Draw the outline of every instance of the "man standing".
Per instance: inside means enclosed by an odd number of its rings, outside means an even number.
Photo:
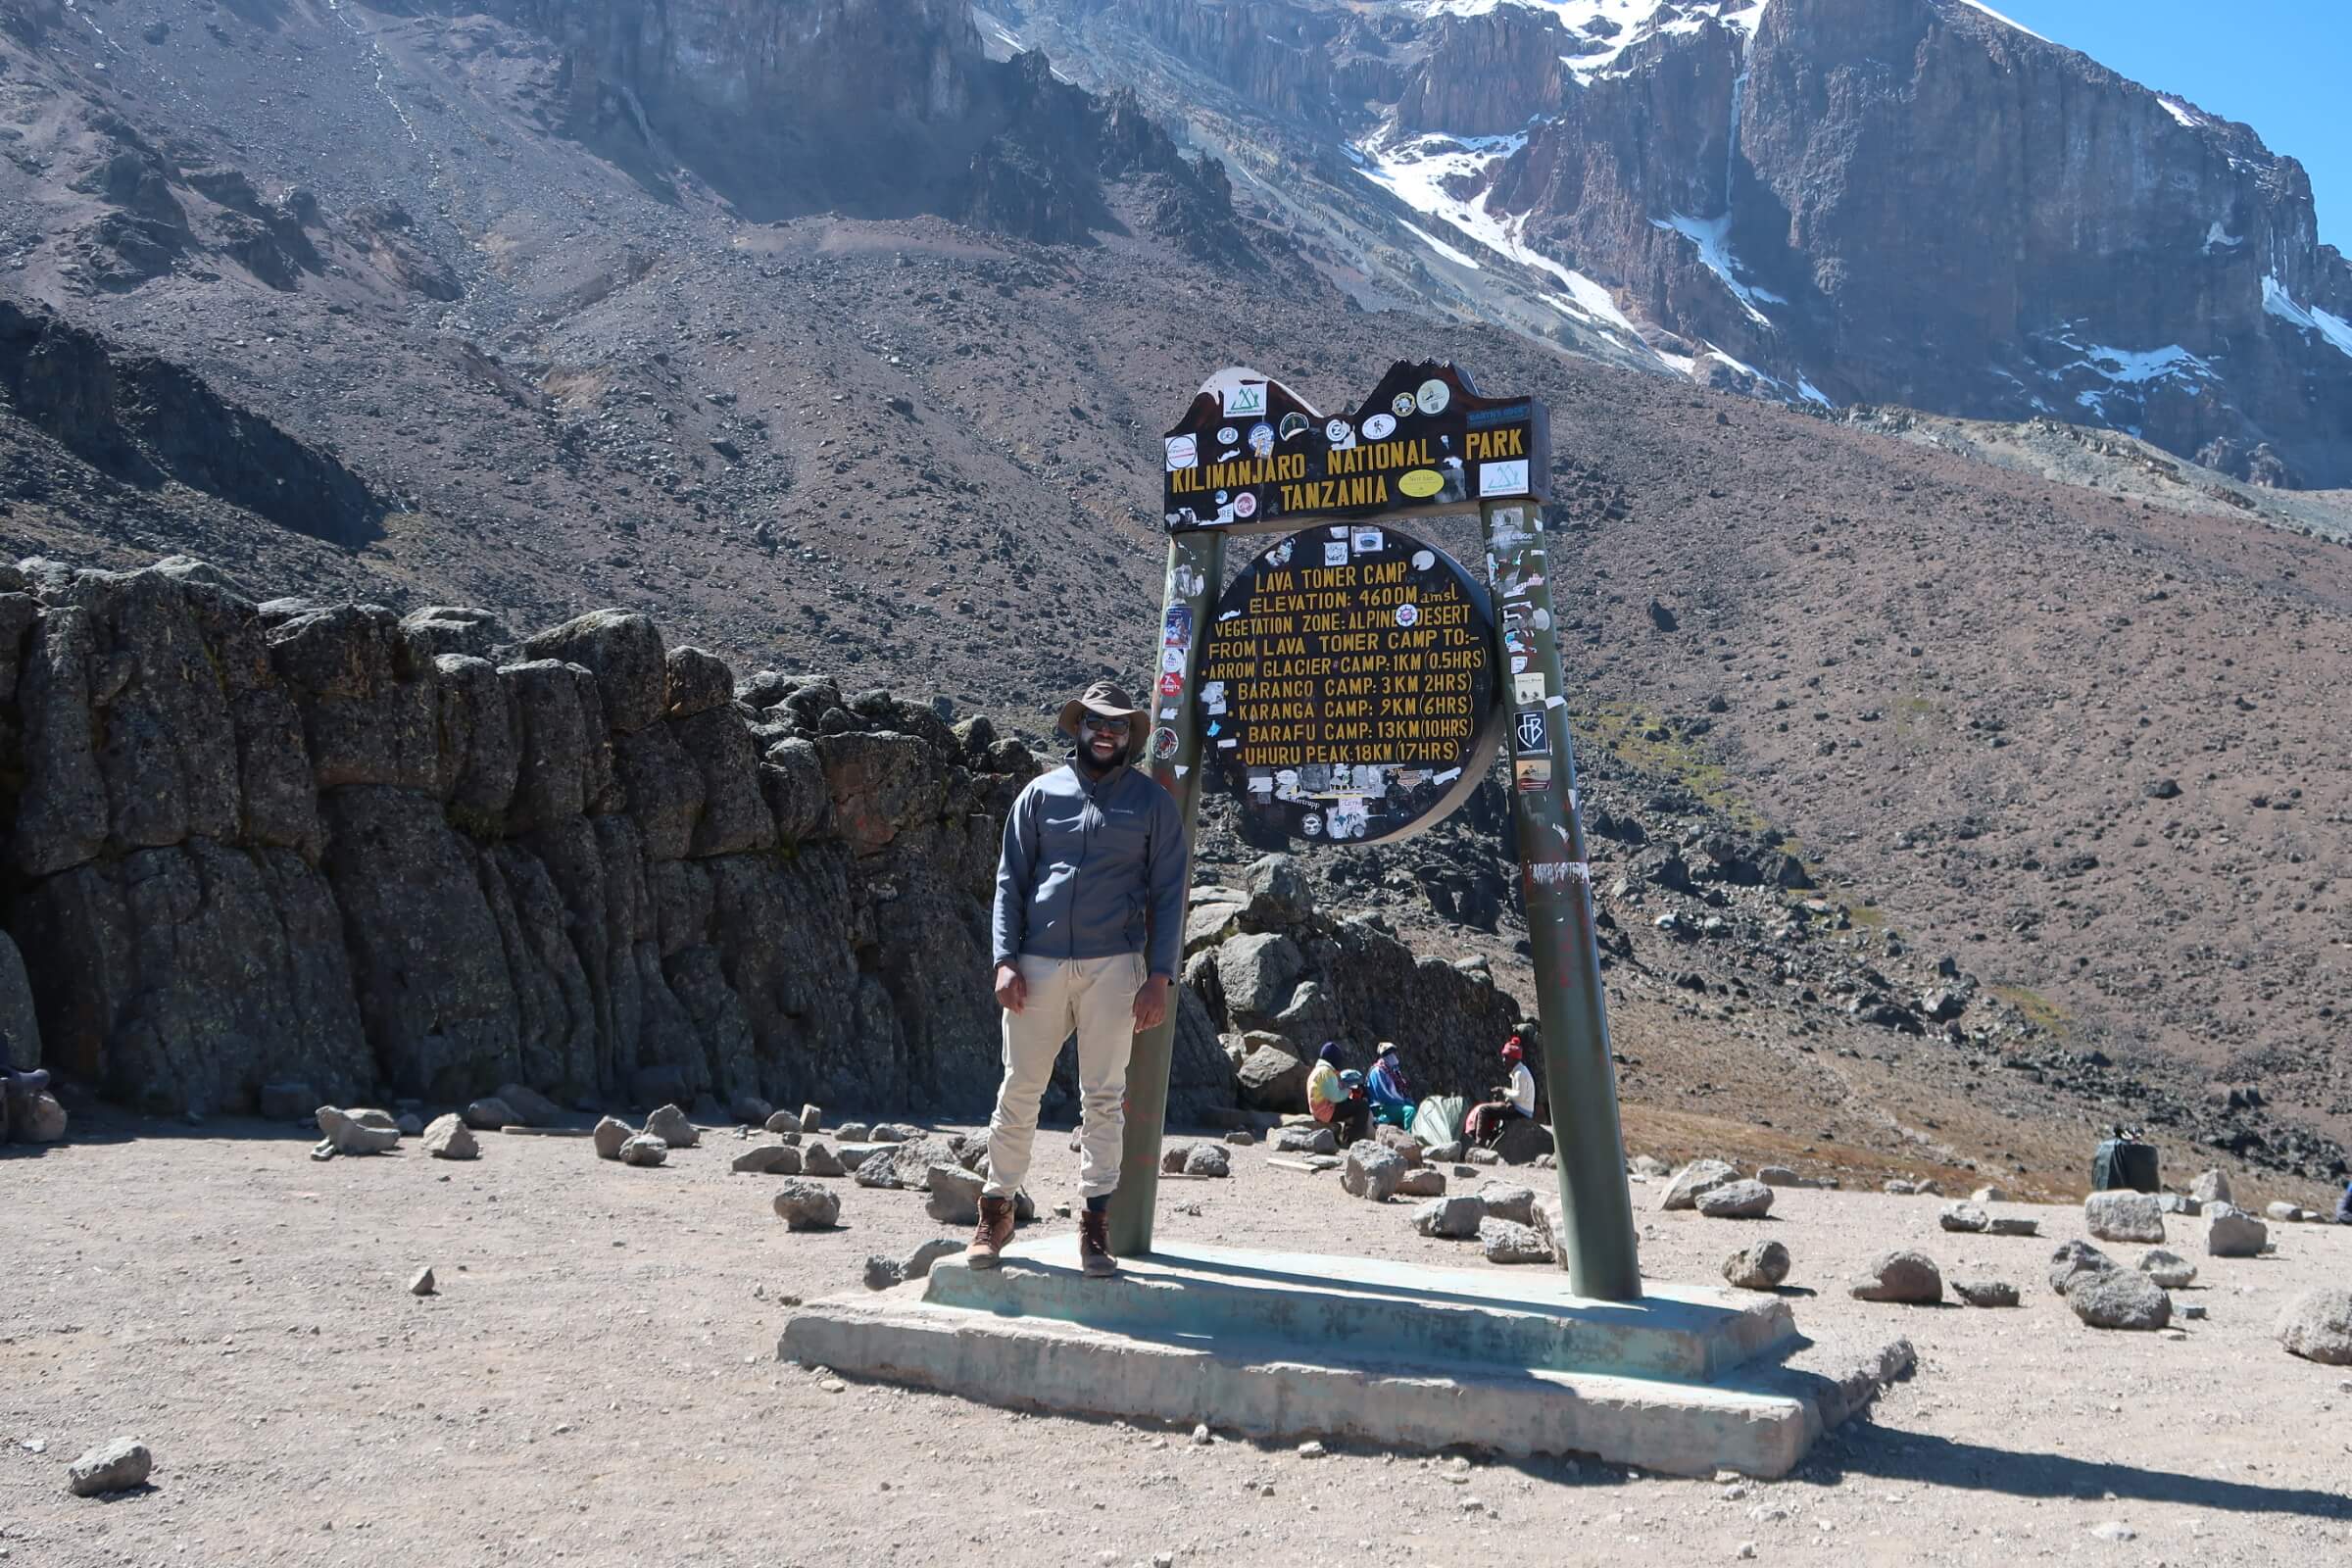
[[[1019,795],[1005,821],[994,907],[995,991],[1002,1007],[1004,1077],[989,1130],[989,1173],[967,1257],[973,1267],[994,1267],[1012,1234],[1014,1197],[1029,1169],[1041,1098],[1063,1041],[1074,1031],[1083,1108],[1080,1186],[1082,1265],[1090,1277],[1115,1273],[1107,1238],[1108,1202],[1119,1182],[1126,1073],[1134,1035],[1165,1018],[1181,947],[1180,913],[1187,870],[1180,811],[1168,794],[1137,767],[1147,741],[1147,717],[1114,683],[1098,681],[1062,709],[1058,726],[1078,742],[1067,763],[1033,780]]]

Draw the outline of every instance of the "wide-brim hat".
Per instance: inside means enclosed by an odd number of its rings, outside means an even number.
[[[1144,757],[1149,741],[1150,726],[1147,712],[1133,704],[1123,689],[1109,680],[1098,680],[1088,686],[1082,695],[1065,703],[1058,715],[1057,726],[1075,741],[1080,738],[1080,723],[1086,712],[1104,717],[1127,717],[1130,721],[1126,761],[1134,763]]]

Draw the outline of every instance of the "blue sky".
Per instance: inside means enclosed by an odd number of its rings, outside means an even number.
[[[2088,55],[2117,72],[2153,88],[2180,95],[2208,112],[2252,125],[2272,150],[2300,160],[2312,179],[2322,240],[2352,252],[2352,117],[2346,116],[2346,89],[2352,86],[2352,7],[2341,0],[1988,0],[1993,9],[2036,32]]]

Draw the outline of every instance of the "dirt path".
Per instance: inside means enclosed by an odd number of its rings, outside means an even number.
[[[1792,1249],[1799,1327],[1828,1344],[1914,1340],[1921,1371],[1782,1483],[1668,1481],[1570,1460],[1446,1462],[1340,1446],[1323,1460],[1239,1440],[1196,1447],[1187,1433],[1021,1414],[855,1382],[839,1393],[773,1357],[790,1299],[855,1290],[867,1252],[901,1255],[935,1231],[914,1196],[843,1186],[843,1229],[791,1235],[767,1211],[771,1179],[730,1175],[731,1132],[648,1172],[597,1161],[584,1141],[487,1136],[479,1162],[440,1163],[418,1152],[313,1164],[300,1135],[252,1123],[178,1130],[82,1123],[75,1143],[7,1159],[0,1253],[0,1544],[12,1564],[543,1563],[821,1565],[960,1561],[1479,1564],[1512,1551],[1557,1563],[1722,1562],[1752,1542],[1760,1561],[2007,1563],[2019,1558],[2276,1564],[2352,1561],[2352,1373],[2287,1357],[2269,1331],[2286,1295],[2352,1275],[2352,1230],[2280,1226],[2276,1259],[2207,1260],[2193,1221],[2172,1238],[2205,1272],[2179,1299],[2210,1308],[2180,1340],[2083,1329],[2041,1281],[2053,1243],[2082,1234],[2078,1209],[2037,1207],[2044,1241],[1945,1236],[1935,1200],[1787,1191],[1763,1226],[1653,1212],[1656,1187],[1636,1188],[1650,1274],[1710,1282],[1723,1255],[1766,1230]],[[1341,1195],[1334,1179],[1266,1166],[1262,1150],[1238,1150],[1234,1180],[1164,1183],[1162,1237],[1425,1259],[1469,1249],[1414,1236],[1405,1203],[1377,1208]],[[1916,1245],[1953,1273],[1987,1268],[2020,1286],[2016,1311],[1877,1307],[1846,1299],[1842,1280],[1873,1251]],[[143,1438],[157,1455],[151,1491],[109,1501],[69,1496],[65,1464],[118,1433]],[[1048,1207],[1075,1177],[1065,1139],[1043,1139],[1036,1185]],[[419,1300],[404,1287],[428,1262],[441,1294]]]

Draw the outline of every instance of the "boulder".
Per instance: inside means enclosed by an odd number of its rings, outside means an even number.
[[[2116,1265],[2108,1255],[2083,1241],[2068,1241],[2053,1252],[2047,1274],[2048,1283],[2054,1293],[2064,1296],[2082,1278],[2115,1269]]]
[[[1990,1216],[1984,1233],[1995,1236],[2012,1237],[2034,1237],[2038,1235],[2038,1220],[2031,1217],[2019,1216]]]
[[[647,1135],[660,1138],[671,1149],[695,1147],[699,1142],[699,1132],[680,1105],[669,1103],[657,1108],[647,1119],[644,1130]]]
[[[1695,1198],[1699,1193],[1741,1179],[1736,1168],[1720,1159],[1698,1159],[1690,1162],[1677,1172],[1659,1203],[1659,1208],[1666,1211],[1695,1209]]]
[[[659,1137],[648,1134],[632,1135],[621,1144],[616,1157],[623,1163],[634,1166],[659,1166],[665,1162],[669,1148],[666,1142]]]
[[[597,1123],[592,1133],[592,1139],[597,1154],[604,1159],[618,1159],[622,1148],[632,1135],[632,1131],[624,1121],[607,1115]]]
[[[466,1160],[477,1158],[480,1152],[479,1143],[473,1131],[456,1114],[444,1114],[428,1125],[421,1134],[421,1145],[429,1156],[443,1159]]]
[[[1482,1221],[1486,1218],[1484,1207],[1475,1197],[1467,1195],[1435,1198],[1417,1207],[1411,1216],[1414,1229],[1423,1236],[1451,1239],[1467,1239],[1478,1235]]]
[[[1530,1225],[1534,1223],[1535,1191],[1528,1187],[1504,1182],[1489,1181],[1480,1187],[1475,1196],[1482,1204],[1486,1214],[1517,1223]]]
[[[520,1125],[538,1128],[559,1126],[566,1115],[561,1106],[548,1097],[522,1085],[510,1083],[500,1087],[495,1098],[508,1105]]]
[[[2251,1257],[2259,1255],[2268,1244],[2267,1227],[2264,1222],[2227,1202],[2217,1201],[2206,1206],[2206,1249],[2209,1255],[2217,1257]]]
[[[1397,1187],[1397,1197],[1432,1198],[1444,1196],[1447,1190],[1447,1180],[1444,1172],[1426,1166],[1408,1170]]]
[[[1731,1254],[1722,1264],[1722,1275],[1735,1288],[1758,1291],[1773,1291],[1786,1280],[1791,1265],[1790,1255],[1785,1245],[1777,1241],[1766,1241],[1753,1244]]]
[[[2098,1240],[2122,1243],[2160,1243],[2166,1239],[2162,1208],[2154,1195],[2120,1191],[2092,1193],[2084,1201],[2085,1227]]]
[[[838,1221],[841,1200],[835,1191],[816,1182],[801,1178],[786,1178],[773,1199],[773,1210],[794,1232],[831,1228]]]
[[[2020,1295],[2017,1287],[2008,1282],[1978,1277],[1954,1278],[1951,1284],[1952,1292],[1968,1305],[1978,1307],[2013,1307],[2019,1304]]]
[[[863,1265],[862,1282],[869,1291],[879,1291],[889,1289],[903,1283],[905,1278],[903,1262],[877,1254],[868,1254]]]
[[[2219,1168],[2209,1168],[2198,1175],[2190,1185],[2188,1195],[2200,1203],[2233,1202],[2232,1191],[2227,1173]]]
[[[925,1174],[929,1195],[925,1207],[926,1214],[936,1222],[952,1225],[976,1225],[979,1217],[978,1206],[985,1185],[984,1178],[960,1164],[944,1162],[931,1165]]]
[[[2198,1271],[2196,1265],[2166,1250],[2152,1248],[2139,1258],[2137,1267],[2162,1289],[2169,1291],[2186,1288],[2195,1282]]]
[[[837,1178],[848,1175],[848,1168],[827,1142],[821,1139],[812,1139],[803,1149],[802,1174],[808,1177]]]
[[[1810,1185],[1800,1174],[1791,1168],[1779,1165],[1762,1165],[1755,1171],[1755,1179],[1773,1188],[1801,1188]]]
[[[2285,1303],[2273,1329],[2280,1345],[2291,1354],[2320,1363],[2336,1366],[2352,1366],[2352,1290],[2336,1287],[2322,1287],[2304,1291]]]
[[[469,1102],[463,1114],[464,1119],[469,1127],[486,1131],[496,1131],[508,1125],[520,1124],[519,1115],[506,1101],[496,1097],[485,1097]]]
[[[75,1496],[90,1497],[144,1486],[152,1469],[152,1455],[145,1445],[131,1438],[119,1438],[86,1450],[68,1467],[68,1488]]]
[[[1337,1136],[1330,1127],[1315,1124],[1303,1124],[1277,1128],[1273,1134],[1272,1147],[1276,1152],[1328,1155],[1336,1154],[1338,1151]]]
[[[1259,927],[1300,926],[1310,922],[1315,911],[1311,884],[1295,858],[1284,853],[1263,857],[1248,868],[1247,879],[1249,899],[1245,917]]]
[[[868,1144],[858,1146],[844,1145],[840,1152],[844,1163],[851,1171],[857,1185],[871,1189],[896,1190],[907,1185],[901,1177],[897,1162],[886,1146]]]
[[[1504,1264],[1543,1263],[1554,1261],[1552,1247],[1531,1226],[1489,1215],[1480,1221],[1476,1234],[1487,1260]]]
[[[1938,1214],[1939,1227],[1948,1232],[1973,1233],[1983,1234],[1990,1229],[1990,1218],[1983,1208],[1968,1202],[1956,1202],[1945,1204]]]
[[[520,649],[525,660],[555,661],[586,667],[594,676],[605,721],[613,731],[625,734],[639,730],[661,718],[665,707],[667,679],[666,654],[661,633],[653,621],[641,613],[610,609],[596,611],[525,640]]]
[[[2165,1291],[2146,1275],[2135,1270],[2111,1268],[2077,1275],[2065,1292],[2066,1300],[2081,1321],[2089,1326],[2102,1329],[2151,1331],[2164,1328],[2171,1320],[2171,1299]]]
[[[1942,1299],[1942,1279],[1937,1265],[1924,1253],[1907,1250],[1896,1250],[1881,1253],[1849,1284],[1848,1293],[1854,1299],[1911,1304],[1935,1304]]]
[[[1510,1117],[1503,1122],[1501,1130],[1492,1147],[1492,1152],[1501,1163],[1513,1165],[1532,1165],[1548,1163],[1554,1155],[1556,1148],[1552,1130],[1543,1122],[1527,1117]]]
[[[52,1093],[36,1092],[21,1104],[11,1096],[9,1104],[0,1108],[0,1119],[9,1125],[0,1128],[0,1141],[11,1134],[30,1144],[52,1144],[64,1141],[68,1129],[69,1116],[61,1102]]]
[[[762,1124],[763,1130],[773,1133],[799,1135],[802,1130],[802,1118],[800,1113],[789,1110],[773,1111]]]
[[[1382,1123],[1373,1130],[1377,1142],[1391,1149],[1406,1161],[1409,1166],[1418,1167],[1426,1162],[1427,1154],[1421,1142],[1404,1129]]]
[[[344,1112],[353,1121],[363,1127],[379,1132],[401,1132],[399,1120],[389,1111],[376,1107],[349,1107]]]
[[[1200,1177],[1225,1178],[1231,1176],[1231,1155],[1223,1144],[1203,1142],[1193,1146],[1182,1168],[1185,1174]]]
[[[1236,1071],[1236,1086],[1242,1104],[1247,1108],[1283,1113],[1295,1112],[1305,1109],[1307,1067],[1297,1055],[1276,1046],[1261,1045],[1251,1049]]]
[[[926,1277],[933,1264],[944,1258],[957,1254],[964,1250],[965,1243],[956,1239],[935,1237],[918,1244],[901,1265],[902,1278],[910,1280]]]
[[[820,1130],[822,1112],[820,1107],[811,1103],[805,1103],[801,1109],[799,1121],[799,1130],[806,1134],[812,1134]]]
[[[1695,1197],[1694,1205],[1698,1212],[1709,1217],[1736,1219],[1759,1219],[1768,1214],[1774,1200],[1774,1190],[1760,1181],[1741,1179],[1710,1188]]]
[[[316,1109],[315,1118],[325,1142],[335,1153],[351,1155],[387,1152],[397,1146],[401,1136],[395,1126],[376,1127],[364,1124],[337,1107],[323,1106]]]
[[[1292,1001],[1294,990],[1304,966],[1304,958],[1296,943],[1281,933],[1263,932],[1233,937],[1215,948],[1215,971],[1230,1013],[1238,1019],[1268,1019],[1278,1016]]]
[[[1191,1141],[1180,1140],[1163,1142],[1160,1156],[1160,1170],[1169,1173],[1181,1173],[1185,1168],[1186,1162],[1193,1151],[1194,1146]]]
[[[1369,1141],[1359,1141],[1350,1147],[1342,1167],[1341,1184],[1346,1193],[1381,1203],[1394,1196],[1407,1169],[1404,1161],[1391,1151]]]

